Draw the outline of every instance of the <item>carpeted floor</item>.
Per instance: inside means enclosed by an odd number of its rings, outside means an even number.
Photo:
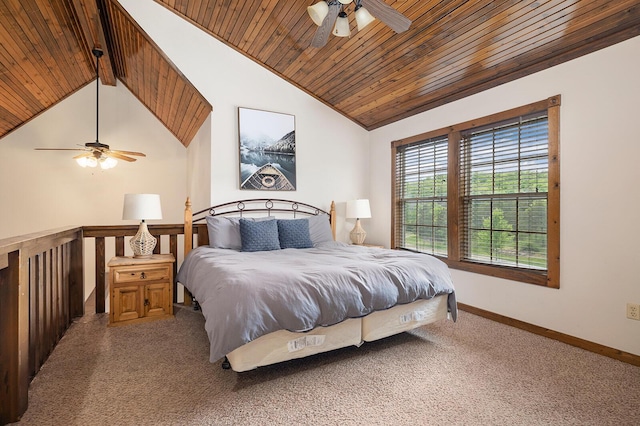
[[[19,425],[305,425],[634,425],[640,424],[640,368],[462,312],[457,323],[446,321],[378,341],[243,373],[221,369],[220,363],[208,363],[208,343],[201,314],[176,305],[176,318],[151,323],[109,328],[107,314],[88,314],[72,325],[32,383],[29,392],[29,407]]]

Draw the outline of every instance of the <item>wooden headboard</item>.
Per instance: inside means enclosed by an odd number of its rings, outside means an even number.
[[[333,238],[335,240],[336,234],[335,201],[331,203],[330,211],[326,211],[317,207],[308,204],[290,200],[276,199],[251,199],[232,201],[214,206],[192,213],[190,200],[188,197],[185,204],[184,223],[184,256],[193,249],[193,233],[198,235],[197,245],[209,245],[206,221],[206,216],[244,216],[248,217],[265,214],[269,216],[275,215],[292,217],[293,218],[325,214],[329,216]]]

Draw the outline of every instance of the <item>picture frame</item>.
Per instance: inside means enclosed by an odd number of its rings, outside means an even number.
[[[245,190],[276,191],[296,191],[296,162],[295,129],[295,116],[290,114],[238,107],[239,160],[240,189]]]

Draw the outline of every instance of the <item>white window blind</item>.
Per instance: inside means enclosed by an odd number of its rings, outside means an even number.
[[[461,132],[460,151],[460,193],[462,197],[461,258],[467,261],[545,271],[547,267],[547,223],[549,156],[547,112],[543,112]]]
[[[396,198],[395,213],[395,231],[396,247],[421,252],[443,256],[447,256],[447,183],[448,139],[446,135],[398,147],[396,151],[395,166],[396,173],[394,190]]]

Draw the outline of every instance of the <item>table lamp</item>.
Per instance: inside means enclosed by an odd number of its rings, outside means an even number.
[[[162,214],[159,194],[125,194],[124,198],[123,215],[123,220],[142,220],[137,233],[129,242],[135,258],[147,258],[151,256],[158,240],[149,233],[145,220],[162,219]]]
[[[356,223],[353,229],[350,233],[350,237],[353,244],[358,245],[362,245],[364,242],[366,237],[366,233],[362,227],[360,221],[361,218],[371,218],[371,213],[368,199],[359,199],[355,200],[347,201],[346,216],[348,218],[356,218]]]

